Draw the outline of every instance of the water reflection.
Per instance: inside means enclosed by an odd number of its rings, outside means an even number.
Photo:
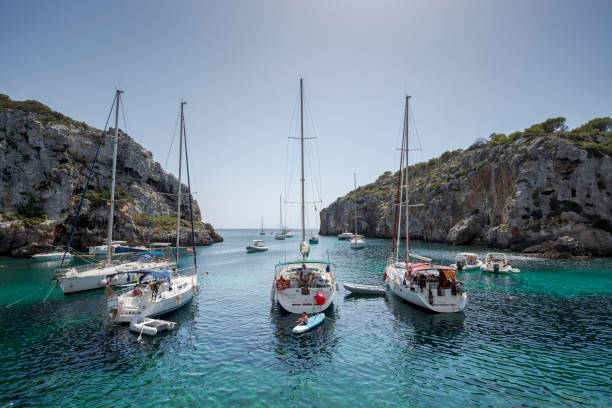
[[[339,317],[336,306],[333,302],[325,312],[326,319],[320,326],[302,334],[295,334],[291,331],[297,325],[298,314],[292,314],[286,311],[275,301],[272,305],[270,311],[270,319],[273,326],[276,340],[274,351],[276,355],[280,359],[292,369],[300,370],[317,366],[326,361],[330,361],[339,338],[335,332],[336,321]]]
[[[430,346],[435,346],[455,341],[456,337],[460,335],[465,328],[465,323],[466,317],[464,312],[452,313],[432,313],[424,311],[409,304],[399,297],[392,294],[388,294],[385,304],[396,319],[395,331],[402,332],[408,328],[412,341],[416,344]]]

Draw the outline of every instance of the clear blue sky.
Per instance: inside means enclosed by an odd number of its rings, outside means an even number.
[[[257,227],[263,214],[267,225],[278,225],[278,196],[284,189],[287,140],[298,90],[298,78],[304,76],[308,101],[317,133],[324,206],[352,189],[352,173],[356,170],[359,184],[369,183],[385,170],[396,170],[398,141],[405,93],[413,95],[412,109],[423,149],[419,159],[428,159],[445,151],[469,146],[477,137],[486,137],[492,132],[512,132],[554,116],[566,116],[571,127],[595,117],[612,115],[612,1],[519,0],[509,1],[385,1],[330,0],[225,1],[21,1],[0,2],[0,91],[18,100],[36,99],[69,116],[102,128],[116,87],[124,89],[128,132],[164,164],[175,125],[180,97],[187,99],[186,115],[196,196],[206,219],[218,227]],[[289,210],[289,226],[298,226],[298,207]],[[177,164],[171,161],[167,169],[176,173]]]

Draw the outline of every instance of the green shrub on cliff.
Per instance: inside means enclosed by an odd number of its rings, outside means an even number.
[[[88,199],[92,207],[95,208],[105,205],[110,202],[110,190],[95,191],[91,189],[87,191],[86,199]],[[129,202],[133,201],[133,197],[126,191],[118,187],[115,191],[115,202],[129,201]]]
[[[16,109],[35,114],[40,115],[39,121],[40,121],[44,124],[48,122],[56,123],[68,126],[73,126],[91,131],[100,132],[100,130],[89,126],[84,122],[76,121],[56,111],[54,111],[47,106],[35,100],[15,101],[5,94],[0,94],[0,110],[7,109]]]

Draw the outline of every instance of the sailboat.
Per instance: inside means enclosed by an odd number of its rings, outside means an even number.
[[[275,266],[275,275],[272,287],[273,296],[280,304],[282,308],[291,313],[317,313],[326,310],[331,304],[338,287],[335,277],[335,265],[329,261],[315,260],[308,260],[310,245],[306,242],[305,209],[304,145],[303,79],[300,79],[300,122],[301,180],[301,229],[300,258],[294,261],[282,262]]]
[[[432,312],[443,313],[461,312],[467,305],[467,295],[464,289],[463,283],[457,280],[457,270],[452,267],[432,264],[430,259],[410,252],[409,217],[408,175],[409,137],[408,126],[409,102],[410,96],[406,96],[400,167],[398,174],[394,229],[392,249],[383,277],[386,283],[395,294],[415,306]],[[399,245],[401,237],[401,223],[403,191],[405,188],[406,194],[404,207],[405,217],[405,228],[406,250],[401,260]],[[411,258],[421,262],[411,262]]]
[[[276,234],[275,233],[274,239],[279,240],[285,240],[285,232],[283,227],[282,210],[282,197],[279,197],[280,220],[280,232]]]
[[[180,110],[181,123],[179,147],[179,165],[177,207],[176,247],[175,264],[170,270],[158,271],[147,269],[136,271],[139,275],[138,283],[117,292],[110,288],[110,283],[114,275],[107,276],[105,293],[107,300],[107,311],[113,322],[122,323],[127,323],[134,319],[141,319],[162,316],[178,309],[191,301],[193,297],[200,290],[197,278],[197,258],[195,246],[195,235],[193,227],[193,216],[187,145],[184,120],[184,109],[185,101],[181,101]],[[180,274],[179,252],[180,248],[181,198],[182,152],[184,142],[189,190],[188,194],[190,207],[192,248],[194,267],[194,273],[190,275]]]
[[[356,196],[357,192],[356,179],[356,174],[354,173],[355,196],[354,199],[354,217],[355,231],[353,236],[350,240],[350,245],[352,249],[361,249],[365,247],[365,240],[364,236],[358,234],[357,229],[357,215]]]
[[[260,235],[266,235],[265,230],[264,232],[263,221],[263,215],[261,219],[261,224]]]
[[[117,241],[113,241],[113,222],[115,198],[116,165],[117,161],[119,108],[121,94],[124,92],[117,89],[114,102],[115,112],[115,122],[113,146],[112,178],[108,222],[107,243],[100,253],[106,255],[106,263],[102,262],[95,264],[90,264],[66,269],[62,269],[64,261],[63,258],[55,278],[56,283],[65,295],[105,288],[105,277],[110,274],[115,274],[115,278],[111,284],[115,285],[130,283],[136,279],[136,274],[129,272],[145,268],[152,270],[165,270],[172,264],[161,257],[164,255],[160,252],[151,252],[138,254],[131,260],[117,264],[112,263],[113,252],[105,249],[117,247]],[[100,139],[97,152],[85,187],[65,252],[67,254],[73,236],[89,183],[104,136],[104,132]]]
[[[338,240],[350,240],[355,235],[352,233],[347,231],[346,222],[346,215],[345,213],[344,222],[344,232],[343,232],[338,235]]]

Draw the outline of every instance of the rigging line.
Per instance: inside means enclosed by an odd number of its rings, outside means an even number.
[[[95,166],[107,129],[110,118],[114,107],[116,102],[116,97],[115,97],[111,106],[104,129],[100,136],[97,149],[94,158],[81,198],[77,212],[68,241],[65,248],[60,265],[58,269],[62,268],[64,263],[66,254],[68,251],[73,237],[83,204]]]
[[[185,152],[186,162],[186,166],[188,183],[189,199],[190,217],[191,225],[192,245],[193,259],[194,263],[194,267],[197,274],[197,258],[195,244],[195,238],[194,225],[192,200],[190,178],[189,162],[188,155],[188,151],[186,131],[185,121],[183,119],[183,132]],[[202,212],[201,215],[202,218]]]
[[[290,141],[291,140],[287,139],[286,149],[285,162],[285,167],[284,182],[282,191],[284,192],[286,198],[287,190],[287,186],[289,179],[288,166],[289,168],[289,157]],[[289,127],[288,132],[290,137],[292,135],[294,124],[294,118],[296,118],[296,114],[298,102],[299,99],[297,95],[296,96],[289,123]]]
[[[164,167],[162,168],[167,169],[168,162],[176,135],[176,131],[179,125],[180,117],[180,108],[176,118],[174,129],[172,135],[171,143],[169,148]]]
[[[307,115],[310,121],[314,139],[313,148],[314,153],[315,151],[318,166],[317,167],[318,172],[316,174],[313,169],[313,176],[316,180],[319,197],[320,199],[322,188],[322,182],[321,173],[319,152],[318,139],[318,135],[312,114],[312,109],[311,111],[310,105],[306,97],[304,101]]]
[[[124,132],[127,134],[129,134],[127,123],[127,118],[124,110],[125,96],[124,97],[120,99],[120,103],[121,111],[123,116],[124,128]]]

